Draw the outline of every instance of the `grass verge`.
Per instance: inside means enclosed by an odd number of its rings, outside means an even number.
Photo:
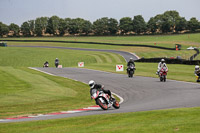
[[[199,127],[200,121],[200,108],[198,107],[196,108],[185,108],[179,109],[159,110],[155,111],[137,112],[130,113],[112,114],[88,116],[69,118],[52,120],[38,121],[28,122],[8,123],[4,123],[0,124],[1,133],[13,133],[17,132],[24,133],[44,133],[55,132],[64,133],[68,132],[72,133],[76,132],[86,133],[90,132],[103,133],[101,132],[108,133],[125,133],[123,132],[130,133],[134,132],[137,133],[170,133],[176,132],[187,133],[198,133],[200,130],[200,125]]]
[[[190,65],[172,64],[167,64],[169,71],[167,77],[169,79],[177,80],[182,81],[192,82],[196,82],[196,78],[194,75],[194,69],[195,65]],[[158,63],[144,63],[136,62],[136,68],[135,75],[138,76],[142,76],[158,78],[157,74],[156,76],[157,67]],[[124,72],[116,72],[116,64],[106,64],[104,63],[98,64],[94,63],[96,64],[91,64],[88,66],[86,66],[86,68],[91,69],[100,70],[109,72],[122,74],[126,74],[126,70],[122,71]],[[126,69],[126,62],[121,64],[125,66],[124,70],[125,69]]]
[[[89,89],[88,85],[79,82],[64,78],[55,76],[52,76],[26,68],[1,67],[0,68],[0,79],[1,83],[0,90],[0,118],[4,118],[23,115],[32,115],[36,114],[53,112],[58,111],[63,111],[80,108],[87,107],[94,104],[94,102],[91,102],[89,94]]]

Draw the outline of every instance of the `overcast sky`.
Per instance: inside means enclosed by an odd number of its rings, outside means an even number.
[[[195,17],[200,21],[200,0],[0,0],[0,21],[6,24],[15,23],[20,26],[23,22],[34,19],[38,17],[50,17],[56,15],[61,18],[65,18],[69,17],[71,18],[75,18],[79,17],[88,20],[92,22],[100,18],[105,17],[114,18],[118,20],[123,17],[129,17],[133,18],[133,16],[138,15],[142,15],[146,21],[158,14],[161,14],[168,10],[175,10],[179,12],[180,16],[185,17],[188,21],[191,17]]]

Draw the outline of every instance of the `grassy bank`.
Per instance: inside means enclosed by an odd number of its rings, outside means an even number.
[[[0,118],[4,118],[13,116],[44,113],[51,112],[74,109],[86,107],[90,105],[94,105],[94,102],[91,102],[89,95],[89,88],[87,85],[64,78],[51,76],[37,72],[33,70],[28,69],[27,67],[42,67],[45,60],[49,61],[51,67],[54,67],[54,60],[58,57],[63,67],[77,67],[79,61],[85,62],[85,65],[94,64],[99,64],[104,63],[109,64],[124,63],[125,61],[122,57],[116,54],[110,53],[98,52],[78,51],[58,49],[31,48],[12,48],[14,47],[2,48],[1,46],[0,51],[0,85]]]
[[[169,70],[167,78],[170,79],[182,81],[192,82],[196,82],[196,77],[194,75],[194,69],[195,65],[190,65],[172,64],[167,64]],[[157,67],[158,63],[142,63],[136,62],[136,68],[135,75],[138,76],[144,76],[158,78],[157,74],[156,76]],[[116,73],[125,74],[126,74],[126,71],[120,72],[116,72],[115,64],[99,64],[101,65],[95,64],[91,64],[88,66],[86,66],[86,68],[99,70]],[[124,66],[126,66],[126,63],[123,63]]]
[[[60,77],[52,76],[26,68],[1,67],[0,68],[0,79],[1,83],[0,88],[0,118],[4,118],[23,115],[37,114],[50,112],[61,111],[86,107],[95,104],[90,100],[89,93],[89,87],[85,84],[68,79]]]
[[[181,44],[182,46],[182,50],[180,51],[163,50],[161,49],[144,47],[124,46],[101,45],[99,44],[88,44],[72,43],[40,42],[7,42],[9,46],[23,45],[38,46],[55,46],[68,47],[83,48],[104,49],[109,49],[125,51],[135,53],[140,57],[150,58],[155,57],[172,57],[176,58],[177,56],[181,56],[182,58],[187,59],[192,56],[195,52],[196,51],[190,50],[185,50],[189,47],[192,46],[199,47],[200,41],[199,39],[200,35],[199,33],[196,34],[187,34],[179,35],[149,36],[120,36],[98,37],[41,37],[19,38],[2,38],[2,40],[6,40],[4,39],[11,40],[15,39],[18,40],[39,40],[60,41],[68,41],[89,42],[95,42],[106,43],[127,44],[141,44],[166,47],[174,48],[176,43],[177,44]]]
[[[96,63],[120,63],[125,62],[122,56],[112,53],[98,52],[88,51],[68,50],[64,49],[40,48],[19,48],[11,47],[3,48],[5,47],[0,47],[0,66],[4,66],[23,67],[42,67],[44,62],[48,60],[50,67],[54,67],[54,59],[59,58],[61,64],[65,67],[73,66],[77,66],[78,62],[85,62],[85,64]]]
[[[102,133],[100,132],[109,133],[125,133],[123,132],[130,133],[134,132],[137,133],[171,133],[175,132],[188,133],[198,133],[200,130],[200,125],[199,127],[200,121],[200,107],[196,108],[191,108],[177,109],[163,110],[143,112],[128,113],[116,114],[109,114],[103,115],[87,116],[70,118],[42,121],[24,122],[0,124],[1,133],[13,133],[17,132],[24,133],[44,133],[55,132],[64,133],[68,132],[72,133],[77,132],[85,133],[91,132]]]
[[[90,37],[37,37],[31,38],[33,37],[27,38],[1,38],[1,40],[9,39],[13,40],[11,39],[25,40],[23,39],[30,40],[54,40],[71,41],[92,42],[110,43],[127,44],[141,44],[154,45],[156,42],[156,45],[167,47],[174,47],[174,44],[179,43],[177,44],[181,44],[185,47],[193,45],[194,46],[198,46],[200,42],[199,35],[200,37],[200,33],[195,33],[197,34],[186,34],[168,35],[161,35],[143,36],[106,36],[94,37],[96,36]]]

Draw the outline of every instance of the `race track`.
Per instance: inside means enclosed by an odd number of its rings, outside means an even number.
[[[200,85],[196,83],[183,82],[179,81],[171,80],[167,80],[167,82],[160,82],[158,78],[154,78],[146,77],[136,76],[132,78],[128,78],[127,75],[111,73],[100,71],[92,70],[81,68],[61,68],[63,69],[55,68],[36,68],[36,69],[55,75],[72,79],[80,81],[86,83],[92,79],[101,84],[105,85],[105,88],[108,89],[122,97],[124,100],[122,104],[120,109],[110,109],[106,111],[101,110],[89,111],[78,113],[67,114],[53,115],[48,115],[40,117],[24,119],[19,119],[7,121],[1,121],[4,122],[18,122],[23,121],[42,120],[63,118],[79,116],[92,115],[114,113],[119,113],[130,112],[143,111],[163,109],[190,107],[200,106]]]
[[[105,72],[80,68],[64,68],[60,69],[52,68],[36,68],[38,69],[58,76],[65,77],[87,83],[88,81],[92,79],[96,81],[101,84],[104,84],[106,89],[110,89],[113,92],[123,97],[124,101],[121,105],[121,108],[117,110],[115,109],[111,109],[107,111],[100,110],[77,113],[69,114],[52,115],[33,118],[24,119],[20,119],[8,121],[3,122],[14,122],[25,121],[40,120],[53,119],[71,117],[79,116],[92,115],[111,113],[115,113],[143,111],[174,108],[189,107],[200,106],[200,85],[195,83],[182,82],[178,81],[171,80],[167,80],[167,82],[160,82],[158,78],[142,77],[138,76],[132,77],[134,78],[129,78],[125,75]]]

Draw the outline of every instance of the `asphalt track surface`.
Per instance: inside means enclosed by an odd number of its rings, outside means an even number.
[[[92,79],[101,84],[105,85],[105,88],[108,89],[122,97],[123,97],[124,101],[121,105],[120,109],[114,109],[112,108],[106,111],[102,110],[97,110],[78,113],[68,114],[55,115],[51,116],[46,116],[34,118],[14,120],[10,121],[3,121],[6,122],[16,122],[25,121],[42,120],[63,118],[72,117],[91,115],[107,114],[112,113],[120,113],[131,112],[144,111],[164,109],[200,106],[200,85],[196,83],[183,82],[179,81],[171,80],[167,80],[167,82],[160,82],[158,78],[143,77],[139,76],[135,76],[132,78],[128,78],[127,75],[111,73],[107,72],[93,70],[81,68],[61,68],[63,69],[55,68],[36,68],[42,71],[55,75],[68,78],[82,82],[87,83]]]

